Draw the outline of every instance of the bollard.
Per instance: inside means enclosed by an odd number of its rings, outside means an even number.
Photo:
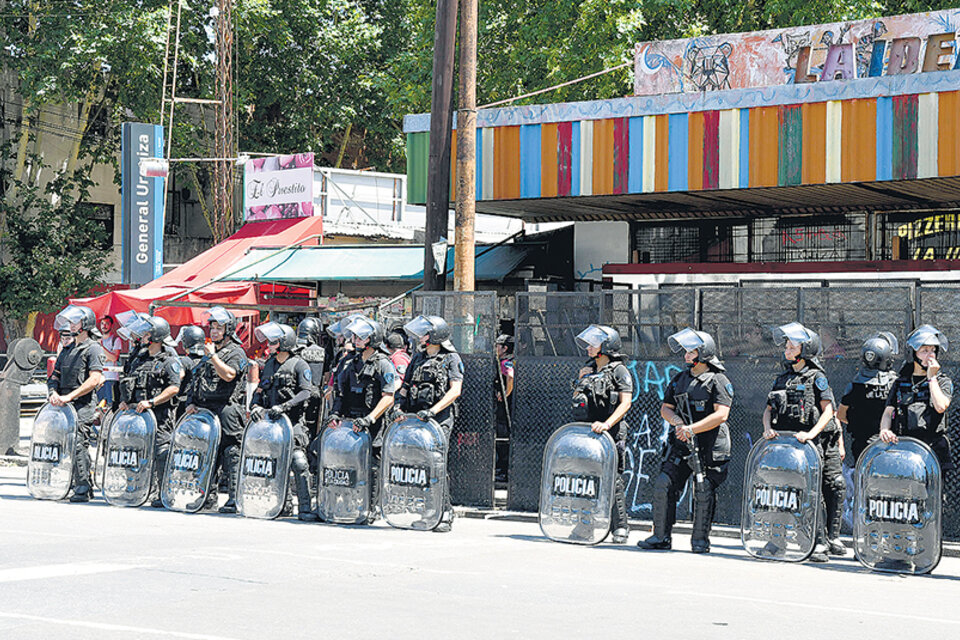
[[[17,447],[19,443],[20,425],[20,394],[21,386],[29,382],[32,374],[43,358],[43,351],[38,342],[31,338],[20,338],[9,344],[7,364],[0,375],[0,455],[18,455]]]

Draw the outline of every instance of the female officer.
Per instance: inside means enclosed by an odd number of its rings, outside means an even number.
[[[716,343],[709,333],[686,328],[668,338],[668,343],[674,352],[683,350],[686,368],[675,375],[666,388],[660,414],[666,422],[675,428],[669,432],[666,454],[654,486],[653,511],[653,536],[638,543],[638,547],[649,550],[671,549],[671,531],[676,519],[676,506],[679,494],[691,473],[695,470],[693,526],[690,546],[693,553],[709,553],[709,535],[716,503],[716,491],[726,478],[730,451],[730,438],[727,422],[733,398],[733,388],[717,355]]]
[[[586,350],[591,361],[579,371],[578,378],[574,393],[574,420],[592,422],[592,430],[597,433],[609,432],[616,442],[618,454],[614,507],[612,513],[612,544],[625,544],[630,532],[626,512],[625,487],[623,477],[628,426],[623,419],[632,405],[633,384],[631,374],[623,363],[623,357],[620,352],[622,345],[619,333],[609,326],[591,325],[576,337],[577,344]]]

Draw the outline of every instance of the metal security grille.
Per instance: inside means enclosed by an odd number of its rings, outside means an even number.
[[[580,293],[568,292],[544,293],[522,292],[517,294],[516,301],[517,307],[515,325],[515,351],[516,355],[578,356],[582,354],[574,339],[576,335],[591,323],[595,323],[600,319],[602,299],[601,293]]]
[[[458,403],[458,412],[451,435],[448,457],[452,499],[455,504],[485,507],[492,507],[494,498],[495,382],[496,376],[494,347],[498,323],[497,299],[495,292],[426,292],[413,294],[413,314],[438,315],[444,318],[451,327],[451,339],[461,355],[464,365],[463,391]]]

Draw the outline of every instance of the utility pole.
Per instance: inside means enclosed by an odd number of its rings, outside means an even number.
[[[475,225],[476,203],[475,195],[476,149],[476,87],[478,0],[460,0],[460,49],[457,129],[456,200],[454,287],[455,291],[475,291]]]
[[[457,0],[437,0],[432,86],[431,123],[429,148],[427,197],[424,248],[424,291],[433,291],[439,289],[440,278],[435,274],[433,246],[447,232],[448,224],[450,176],[450,148],[451,144],[453,71],[457,16]]]
[[[233,52],[234,40],[233,36],[232,9],[233,0],[217,0],[218,13],[216,27],[217,71],[216,84],[217,96],[215,128],[215,157],[221,159],[215,163],[214,174],[214,198],[213,227],[214,241],[219,242],[234,231],[233,208],[234,174],[235,161],[229,160],[237,155],[234,142],[233,66]]]

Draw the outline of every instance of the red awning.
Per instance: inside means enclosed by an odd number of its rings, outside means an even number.
[[[231,304],[257,304],[260,300],[259,284],[252,282],[211,282],[218,276],[226,272],[253,247],[285,247],[302,241],[302,246],[314,246],[318,244],[322,234],[322,217],[316,216],[308,218],[265,221],[247,223],[233,235],[192,259],[151,282],[137,289],[110,292],[96,297],[71,299],[71,302],[90,306],[99,318],[129,310],[147,312],[151,302],[170,299],[180,295],[179,301],[216,303],[229,308]],[[203,309],[177,307],[160,307],[157,314],[166,319],[174,326],[200,323]],[[282,300],[276,295],[271,302],[289,304],[309,304],[305,289],[286,288],[281,292],[282,286],[265,285],[273,295],[286,293],[291,296],[291,300]],[[234,310],[238,318],[258,315],[256,311]],[[204,284],[203,289],[181,296],[186,292]]]

